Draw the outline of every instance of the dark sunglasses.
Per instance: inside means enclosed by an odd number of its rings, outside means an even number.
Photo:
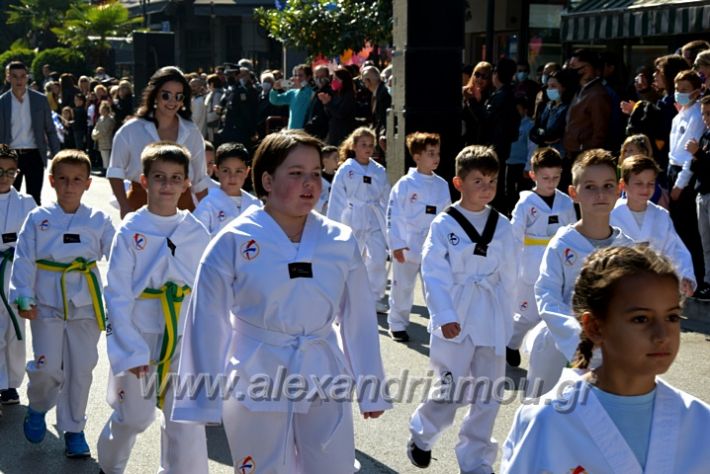
[[[159,95],[162,100],[164,101],[168,101],[172,98],[173,98],[173,93],[168,91],[162,91]],[[185,98],[185,94],[181,93],[175,93],[174,97],[177,102],[182,102]]]
[[[475,72],[474,75],[475,78],[482,79],[489,79],[489,75],[484,73],[479,72]]]

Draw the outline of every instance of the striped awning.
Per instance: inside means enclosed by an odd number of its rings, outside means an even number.
[[[615,39],[678,35],[683,34],[702,34],[706,37],[710,37],[710,0],[583,0],[561,15],[561,42],[575,42],[592,43]]]

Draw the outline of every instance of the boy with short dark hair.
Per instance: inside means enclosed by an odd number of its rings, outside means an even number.
[[[610,152],[602,149],[593,149],[582,153],[572,167],[572,183],[568,189],[569,196],[580,206],[581,217],[577,222],[558,229],[545,250],[534,290],[538,311],[542,320],[530,335],[533,339],[528,372],[527,396],[538,396],[552,389],[566,364],[572,361],[579,342],[580,327],[571,310],[572,289],[585,258],[595,250],[602,247],[632,245],[633,241],[618,228],[610,225],[610,215],[618,196],[618,187],[615,158]]]
[[[535,151],[532,157],[530,176],[535,185],[532,191],[522,191],[512,214],[513,233],[518,247],[522,249],[521,260],[516,288],[516,312],[513,325],[513,334],[507,346],[506,359],[509,365],[516,367],[520,365],[520,354],[519,349],[526,333],[541,321],[535,302],[534,286],[539,274],[540,266],[545,248],[559,227],[576,222],[576,216],[573,202],[568,196],[557,189],[562,175],[562,159],[556,148],[544,147]]]
[[[81,199],[90,186],[91,161],[83,151],[68,149],[57,154],[51,162],[49,180],[57,195],[57,202],[34,209],[28,216],[19,234],[10,285],[11,299],[16,302],[21,317],[31,320],[34,360],[27,362],[29,404],[23,426],[25,436],[31,443],[41,443],[46,433],[45,413],[57,405],[57,429],[64,434],[66,456],[72,458],[90,457],[90,449],[85,439],[86,409],[92,378],[92,372],[98,360],[97,343],[105,322],[100,276],[95,263],[108,254],[115,230],[109,217],[101,211],[82,204]]]
[[[689,251],[676,232],[668,211],[650,201],[655,191],[656,179],[660,172],[660,168],[652,157],[640,155],[633,155],[625,159],[621,165],[622,178],[620,184],[627,197],[618,200],[611,214],[611,224],[619,228],[628,236],[638,243],[646,243],[673,262],[682,279],[681,284],[683,293],[687,296],[691,296],[696,286],[692,258]]]
[[[209,232],[213,236],[233,219],[237,217],[245,210],[252,205],[261,206],[261,200],[242,189],[250,170],[249,163],[249,154],[246,148],[241,144],[232,142],[223,144],[218,147],[216,154],[216,169],[215,173],[219,180],[220,189],[212,189],[208,194],[198,205],[194,212],[194,216],[203,223]]]
[[[186,148],[170,142],[159,142],[147,146],[142,153],[143,174],[140,179],[147,193],[147,205],[127,215],[117,232],[112,246],[107,275],[107,347],[112,370],[109,378],[108,401],[114,410],[98,440],[98,461],[104,472],[111,473],[124,471],[137,435],[147,429],[156,417],[156,404],[165,417],[161,427],[161,472],[207,472],[207,457],[204,427],[171,422],[169,416],[173,399],[173,387],[170,374],[177,371],[183,315],[186,311],[199,260],[210,239],[206,229],[191,213],[177,208],[179,197],[189,186],[188,172],[190,155]],[[155,392],[152,396],[145,396],[140,378],[153,377]]]
[[[18,154],[6,145],[0,143],[0,209],[4,210],[5,219],[0,219],[0,280],[2,295],[2,304],[0,304],[0,404],[5,405],[19,404],[19,397],[16,388],[20,386],[24,377],[26,357],[25,340],[25,321],[18,316],[9,296],[9,284],[11,271],[18,234],[27,216],[37,205],[31,196],[17,192],[12,186],[18,171]]]
[[[456,452],[461,472],[491,472],[498,445],[491,437],[501,395],[470,390],[471,378],[492,383],[505,375],[505,348],[512,331],[513,299],[508,295],[516,280],[518,260],[511,223],[488,204],[495,198],[500,163],[492,148],[473,145],[464,148],[456,158],[456,174],[452,183],[461,193],[461,199],[434,218],[423,246],[422,273],[430,317],[430,362],[440,382],[430,393],[427,400],[416,408],[410,422],[410,440],[408,444],[408,456],[415,466],[425,468],[430,464],[432,447],[443,430],[453,422],[457,407],[468,403],[470,408],[461,428]]]
[[[415,132],[406,137],[407,147],[417,167],[410,168],[408,173],[397,181],[390,192],[386,217],[388,246],[392,254],[392,282],[389,303],[388,321],[390,335],[396,342],[406,342],[410,339],[406,330],[409,320],[416,277],[420,272],[422,247],[432,220],[451,203],[450,192],[446,181],[434,173],[440,162],[440,138],[438,134],[432,133]]]

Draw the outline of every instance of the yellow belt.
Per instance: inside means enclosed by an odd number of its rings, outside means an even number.
[[[61,285],[64,319],[68,320],[68,301],[66,295],[65,278],[67,273],[72,272],[79,272],[83,274],[87,281],[94,311],[99,329],[105,331],[105,320],[106,320],[101,290],[101,286],[98,279],[92,270],[96,267],[96,261],[88,261],[80,257],[69,263],[63,263],[42,259],[36,261],[37,267],[43,270],[62,273],[60,281]]]
[[[189,294],[191,290],[189,286],[185,285],[181,287],[172,282],[167,282],[160,289],[147,288],[140,294],[139,298],[144,299],[160,299],[163,314],[165,322],[165,326],[159,359],[156,361],[151,361],[151,365],[157,366],[157,370],[159,381],[157,399],[157,405],[160,409],[163,407],[167,382],[167,376],[170,371],[170,361],[175,351],[177,345],[178,331],[178,321],[183,300]]]
[[[545,246],[550,242],[551,238],[539,238],[527,236],[525,236],[524,239],[524,245],[529,246]]]

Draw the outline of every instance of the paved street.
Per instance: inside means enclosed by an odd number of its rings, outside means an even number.
[[[21,425],[26,407],[25,386],[21,388],[22,405],[3,408],[3,416],[0,420],[0,473],[97,473],[99,469],[95,459],[83,460],[67,460],[63,454],[63,440],[56,430],[54,410],[47,415],[49,432],[41,445],[31,445],[24,438]],[[362,465],[362,473],[417,472],[406,457],[405,447],[408,437],[408,418],[425,392],[421,386],[414,390],[414,399],[395,404],[395,408],[377,420],[364,420],[358,415],[356,423],[356,437],[357,457]],[[406,345],[392,342],[386,332],[386,319],[380,315],[381,348],[386,371],[389,376],[399,376],[402,371],[408,370],[410,379],[426,376],[427,370],[428,335],[426,331],[427,317],[420,292],[416,299],[410,332],[413,340]],[[680,353],[674,365],[665,378],[671,383],[710,403],[710,339],[702,333],[684,331]],[[98,435],[110,413],[105,397],[109,366],[105,348],[105,337],[99,343],[99,362],[96,368],[88,412],[87,438],[94,454]],[[137,441],[126,472],[133,473],[148,473],[157,471],[159,452],[159,425],[156,421]],[[454,428],[444,433],[433,452],[434,460],[427,473],[457,473],[457,465],[453,450],[457,429],[466,411],[460,409]],[[210,473],[233,473],[226,441],[220,428],[209,428],[208,433]],[[110,206],[111,194],[107,180],[96,177],[84,202],[110,212],[118,223],[118,210]],[[509,392],[510,398],[515,401],[502,406],[495,427],[495,437],[501,442],[505,439],[520,398],[518,392]],[[525,375],[524,369],[508,370],[508,376],[515,380]],[[43,199],[53,199],[52,189],[45,185]],[[30,337],[27,354],[31,356]],[[105,272],[105,262],[99,266]],[[707,312],[708,306],[700,309]]]

